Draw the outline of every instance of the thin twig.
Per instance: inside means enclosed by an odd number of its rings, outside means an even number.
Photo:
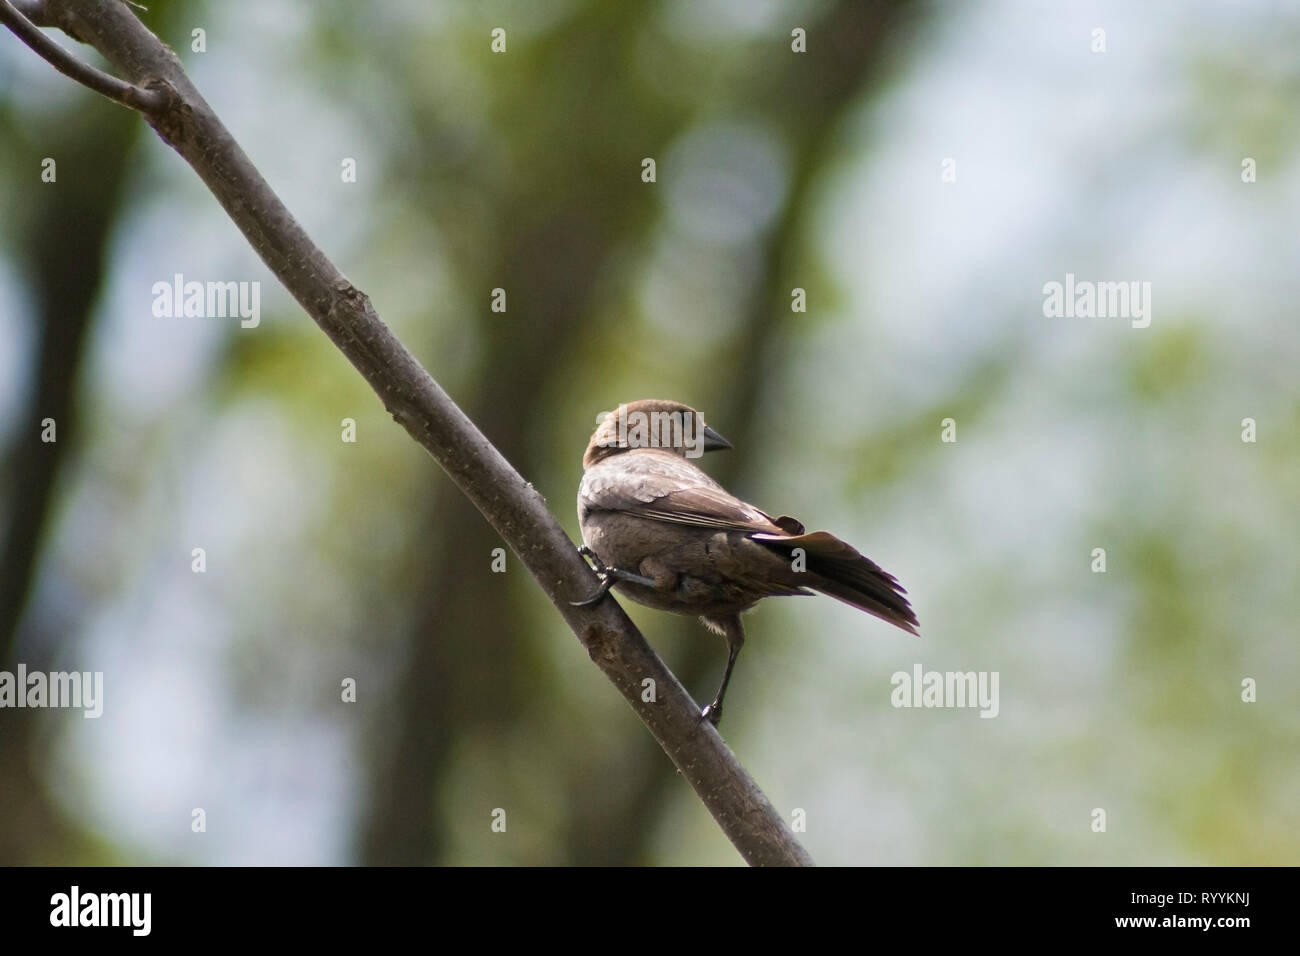
[[[170,90],[171,102],[157,113],[138,105],[154,129],[192,166],[273,273],[372,386],[392,415],[435,459],[508,544],[538,582],[592,658],[638,714],[747,862],[756,865],[812,865],[811,859],[751,777],[614,600],[607,600],[592,608],[575,608],[568,601],[591,592],[595,578],[538,493],[518,474],[380,319],[367,296],[351,284],[303,231],[187,77],[178,59],[119,0],[44,0],[50,16],[70,35],[94,46],[124,76]],[[642,700],[643,679],[655,681],[656,701]],[[96,84],[85,84],[123,103]],[[82,82],[85,74],[62,71]]]
[[[145,89],[123,81],[78,59],[46,36],[38,26],[8,0],[0,0],[0,21],[58,71],[96,92],[120,104],[149,115],[157,114],[165,108],[170,99],[162,89]],[[30,3],[26,5],[44,22],[49,22],[49,11],[45,4]]]

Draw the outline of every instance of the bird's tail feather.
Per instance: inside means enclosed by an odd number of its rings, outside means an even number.
[[[886,621],[910,633],[919,635],[919,623],[906,597],[906,592],[897,580],[851,546],[827,532],[815,532],[789,536],[755,535],[755,540],[784,551],[803,547],[807,558],[808,586]]]

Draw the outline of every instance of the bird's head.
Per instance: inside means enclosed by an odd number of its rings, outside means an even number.
[[[614,411],[602,413],[584,456],[584,469],[608,457],[641,448],[657,448],[688,458],[700,457],[704,452],[731,448],[730,443],[705,423],[700,413],[690,407],[674,401],[647,399],[619,405]]]

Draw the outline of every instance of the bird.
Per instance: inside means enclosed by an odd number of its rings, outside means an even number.
[[[826,531],[807,532],[803,523],[787,515],[774,516],[733,496],[693,462],[705,453],[733,447],[695,409],[676,401],[647,399],[622,404],[602,415],[585,451],[577,501],[583,546],[579,550],[592,564],[601,584],[593,594],[569,603],[588,607],[604,599],[611,589],[645,606],[699,618],[707,628],[725,639],[729,656],[716,697],[700,714],[716,727],[720,723],[724,697],[746,636],[740,615],[766,596],[807,596],[819,591],[919,637],[919,623],[898,580],[844,541]]]

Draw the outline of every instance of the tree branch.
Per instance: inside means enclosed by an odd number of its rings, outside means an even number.
[[[70,78],[120,104],[147,114],[158,112],[166,105],[168,97],[162,89],[144,89],[122,81],[76,58],[46,36],[35,23],[13,6],[10,0],[0,0],[0,21],[57,70]],[[47,23],[49,14],[43,4],[27,3],[34,16]]]
[[[130,103],[81,70],[69,72],[32,42],[30,20],[15,29],[15,10],[7,0],[0,0],[6,25],[62,71],[96,91],[140,110],[154,130],[193,167],[269,268],[374,389],[390,413],[430,453],[528,568],[595,662],[634,709],[747,862],[756,865],[811,865],[812,861],[777,812],[682,687],[615,602],[607,600],[592,608],[573,608],[568,599],[591,593],[594,577],[537,492],[508,463],[378,317],[368,297],[348,281],[309,238],[186,76],[178,59],[118,0],[44,0],[44,13],[75,38],[91,44],[144,94],[166,91],[159,105],[150,97]],[[657,701],[642,701],[642,680],[655,680]]]

